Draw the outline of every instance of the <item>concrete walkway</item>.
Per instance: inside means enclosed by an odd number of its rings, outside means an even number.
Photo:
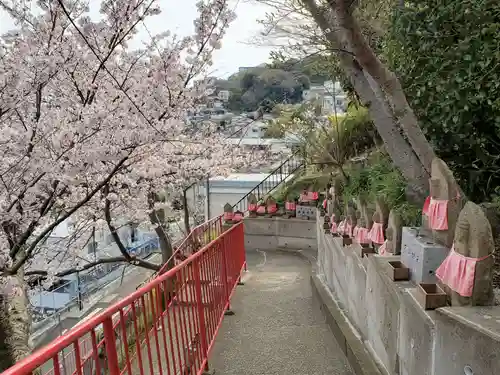
[[[290,375],[352,375],[353,373],[344,355],[335,340],[318,307],[313,306],[310,282],[310,264],[299,256],[284,253],[266,252],[250,252],[247,257],[249,271],[244,278],[245,286],[238,286],[232,301],[232,309],[236,315],[225,317],[210,357],[210,366],[217,375],[240,375],[244,374],[261,375],[285,374]]]

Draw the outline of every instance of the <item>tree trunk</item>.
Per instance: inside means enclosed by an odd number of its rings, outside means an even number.
[[[187,189],[183,190],[183,204],[184,218],[184,222],[186,234],[188,236],[191,231],[189,219],[189,210],[187,196]]]
[[[391,115],[390,110],[387,106],[386,102],[380,98],[371,86],[369,81],[353,60],[352,65],[348,70],[354,86],[367,107],[381,138],[383,139],[386,150],[394,163],[399,169],[412,188],[417,194],[422,202],[427,194],[429,174],[425,169],[412,148],[400,133],[397,121]]]
[[[344,182],[347,183],[348,183],[349,179],[349,177],[345,171],[342,165],[339,165],[338,167],[344,179]]]
[[[425,137],[419,125],[416,117],[406,98],[401,84],[396,75],[381,62],[367,42],[362,33],[359,24],[356,19],[352,14],[353,9],[352,1],[340,0],[329,0],[330,8],[335,15],[336,25],[331,25],[331,29],[337,30],[337,41],[353,54],[363,70],[369,74],[383,91],[392,108],[393,112],[418,158],[424,166],[427,172],[430,172],[432,160],[435,156],[434,150]]]
[[[2,372],[13,365],[17,362],[31,353],[31,349],[29,345],[29,341],[31,325],[31,315],[28,306],[28,299],[26,291],[26,287],[22,275],[3,277],[2,283],[6,282],[15,289],[15,293],[7,293],[0,296],[0,371]]]
[[[385,98],[381,90],[374,91],[373,87],[375,80],[370,82],[364,68],[357,61],[357,56],[346,53],[339,53],[340,64],[346,75],[351,81],[356,91],[368,109],[376,128],[386,147],[387,152],[395,164],[420,197],[425,196],[428,186],[429,171],[414,150],[401,133],[398,122],[394,117],[390,104]],[[321,28],[332,47],[338,49],[343,49],[342,38],[339,34],[339,26],[327,12],[317,6],[314,0],[301,0],[317,24]]]
[[[173,248],[170,237],[167,231],[167,227],[165,224],[165,218],[164,209],[154,210],[150,215],[150,220],[155,226],[155,231],[159,238],[160,249],[162,257],[162,266],[168,262],[167,270],[173,268],[175,263],[172,257],[173,255]]]

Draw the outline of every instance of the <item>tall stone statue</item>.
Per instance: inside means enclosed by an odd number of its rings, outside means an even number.
[[[358,211],[360,211],[360,215],[363,219],[365,224],[365,227],[369,230],[371,229],[373,222],[373,211],[368,205],[366,201],[363,197],[358,197],[357,202]]]
[[[340,198],[341,186],[340,182],[336,179],[334,179],[328,190],[328,196],[327,211],[330,216],[334,213],[336,209],[340,208]]]
[[[482,209],[477,205],[471,202],[467,202],[457,218],[453,246],[448,256],[435,273],[450,298],[452,306],[477,305],[490,305],[494,303],[493,287],[494,245],[491,226]]]
[[[357,228],[355,236],[355,242],[356,242],[363,246],[365,245],[369,245],[370,244],[370,240],[369,235],[368,236],[369,231],[366,227],[365,221],[363,217],[360,217],[357,222]]]
[[[462,197],[456,181],[447,165],[440,158],[435,158],[432,163],[431,171],[430,192],[431,197],[428,209],[427,220],[427,229],[431,231],[434,241],[448,247],[452,246],[455,233],[455,228],[458,216],[463,204],[464,197]]]
[[[402,230],[403,225],[402,224],[402,220],[400,215],[395,211],[391,210],[389,214],[388,225],[386,231],[386,238],[387,242],[386,249],[389,253],[391,253],[398,256],[401,252]]]
[[[390,211],[388,206],[384,199],[380,197],[377,197],[375,201],[375,209],[380,219],[380,223],[382,223],[384,229],[387,228],[389,216],[389,211]]]
[[[256,196],[252,193],[250,194],[249,194],[247,202],[248,204],[249,217],[256,217],[257,215],[258,202]]]
[[[223,214],[224,222],[227,224],[232,224],[233,220],[234,213],[233,212],[233,208],[231,204],[230,203],[226,203],[224,206],[223,211],[224,209],[224,216]]]
[[[374,248],[377,250],[381,245],[385,243],[385,238],[383,220],[379,211],[375,211],[372,217],[373,222],[372,227],[369,233],[369,236]]]
[[[346,228],[347,234],[351,237],[352,237],[354,228],[356,227],[357,223],[356,211],[354,207],[352,205],[348,205],[346,209]]]
[[[331,216],[330,220],[331,226],[330,231],[333,236],[338,236],[340,235],[339,230],[339,226],[341,219],[341,214],[340,210],[337,209]]]

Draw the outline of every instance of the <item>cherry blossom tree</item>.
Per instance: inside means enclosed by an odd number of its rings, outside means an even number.
[[[16,29],[0,37],[0,192],[0,329],[2,333],[0,367],[4,369],[29,353],[30,312],[27,308],[26,275],[43,274],[49,278],[93,266],[73,245],[58,249],[48,245],[48,237],[60,224],[72,218],[75,246],[100,221],[105,221],[112,230],[116,218],[124,216],[135,222],[151,221],[151,214],[158,206],[157,193],[166,189],[172,191],[183,184],[208,173],[225,173],[236,166],[253,162],[240,149],[224,147],[224,138],[209,128],[187,130],[183,120],[185,113],[204,93],[203,77],[212,62],[212,52],[218,48],[228,25],[234,17],[226,0],[200,0],[197,4],[199,16],[194,22],[194,34],[181,38],[168,32],[153,36],[140,50],[129,46],[147,19],[161,13],[156,0],[105,0],[101,2],[99,20],[91,19],[87,2],[79,0],[40,0],[33,4],[28,1],[0,0],[0,5],[16,22]],[[124,252],[121,259],[100,259],[101,262],[131,261]]]

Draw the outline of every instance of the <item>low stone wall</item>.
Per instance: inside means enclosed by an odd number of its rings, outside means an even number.
[[[245,245],[247,250],[274,250],[279,249],[302,250],[309,250],[307,249],[317,250],[317,234],[316,221],[293,218],[288,219],[279,217],[268,218],[264,217],[252,218],[244,218]]]
[[[450,307],[429,311],[423,310],[414,297],[416,290],[415,284],[408,282],[393,282],[389,276],[389,260],[400,260],[400,256],[384,257],[376,255],[361,258],[359,245],[342,248],[342,240],[323,233],[322,226],[318,221],[318,263],[311,279],[314,291],[335,335],[357,374],[424,375],[459,375],[463,374],[492,375],[500,373],[500,307]]]

